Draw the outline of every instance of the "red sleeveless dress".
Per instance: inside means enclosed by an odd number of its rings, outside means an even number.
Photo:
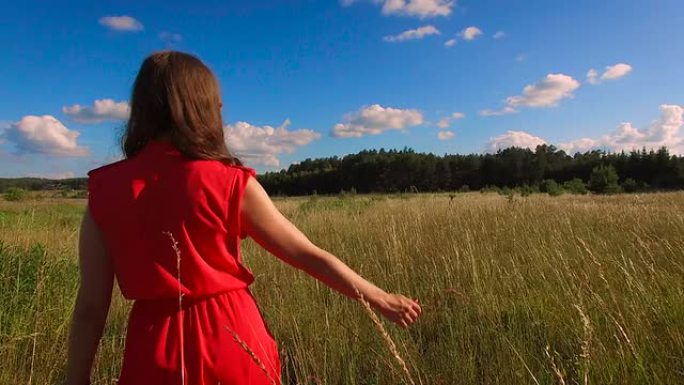
[[[129,317],[123,363],[118,385],[181,385],[184,368],[184,385],[243,385],[280,384],[280,365],[277,347],[248,288],[254,277],[242,263],[240,252],[240,240],[245,237],[239,219],[239,209],[246,183],[256,173],[251,168],[226,165],[218,161],[186,159],[170,142],[152,141],[134,157],[89,172],[89,209],[103,236],[106,247],[113,261],[118,284],[124,297],[135,301]],[[261,362],[268,375],[234,339],[231,330],[249,347]],[[167,233],[173,234],[180,252],[180,282],[177,256]],[[179,289],[182,293],[182,310],[178,307]]]

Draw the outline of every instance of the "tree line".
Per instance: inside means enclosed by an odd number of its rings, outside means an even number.
[[[342,157],[330,157],[304,160],[278,172],[268,172],[259,176],[259,181],[270,194],[282,195],[335,194],[342,192],[375,193],[456,191],[517,188],[533,192],[546,190],[564,187],[573,191],[586,187],[596,192],[606,192],[684,189],[684,157],[671,155],[665,147],[655,150],[637,150],[629,152],[610,153],[598,150],[570,155],[552,145],[541,145],[533,149],[511,147],[491,154],[447,154],[440,156],[429,153],[418,153],[409,148],[398,150],[366,150]]]
[[[45,178],[29,177],[25,177],[23,178],[0,178],[0,193],[4,193],[11,189],[20,189],[26,191],[64,190],[85,190],[87,187],[87,178],[74,178],[55,180]]]
[[[374,193],[465,191],[488,189],[519,189],[530,192],[553,192],[562,189],[573,192],[581,192],[587,188],[596,192],[667,190],[684,189],[684,156],[671,155],[667,148],[611,153],[597,150],[570,155],[552,145],[539,145],[535,150],[512,147],[490,154],[446,154],[440,156],[429,153],[418,153],[411,149],[367,150],[341,157],[337,156],[304,160],[277,172],[267,172],[258,176],[259,181],[271,195],[337,194],[343,192]],[[86,190],[88,178],[75,178],[56,181],[42,178],[0,179],[0,194],[10,189],[37,190]]]

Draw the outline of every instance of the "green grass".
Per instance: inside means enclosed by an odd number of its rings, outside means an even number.
[[[277,199],[277,205],[317,244],[335,254],[380,286],[420,298],[425,314],[409,331],[387,326],[416,381],[425,384],[561,384],[606,384],[684,384],[684,193],[608,196],[534,196],[512,199],[493,194],[458,194],[450,205],[448,195],[360,196]],[[0,202],[0,384],[59,384],[63,376],[68,323],[77,287],[76,242],[83,201],[49,199],[38,202]],[[362,308],[268,255],[249,240],[243,246],[243,256],[257,277],[252,289],[280,345],[285,383],[312,384],[397,384],[406,381]],[[119,368],[128,304],[116,295],[97,363],[93,384],[114,384]]]

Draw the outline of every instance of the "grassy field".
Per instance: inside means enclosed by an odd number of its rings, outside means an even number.
[[[438,195],[295,198],[276,201],[280,209],[319,245],[337,255],[381,287],[418,297],[424,306],[423,318],[409,331],[386,325],[417,384],[684,384],[684,193],[606,196],[516,197],[512,200],[493,194],[467,193],[453,198]],[[0,204],[0,384],[61,384],[69,320],[77,288],[76,244],[84,200],[49,200]],[[393,384],[408,383],[363,309],[263,252],[249,240],[243,247],[244,258],[257,276],[253,290],[280,345],[285,384]],[[118,373],[128,305],[116,294],[95,370],[93,384],[114,384]]]

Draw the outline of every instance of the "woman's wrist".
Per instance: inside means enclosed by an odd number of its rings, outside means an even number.
[[[375,290],[371,290],[368,294],[363,294],[364,298],[373,308],[377,309],[381,309],[385,307],[387,302],[386,299],[389,294],[381,289],[377,288]]]

